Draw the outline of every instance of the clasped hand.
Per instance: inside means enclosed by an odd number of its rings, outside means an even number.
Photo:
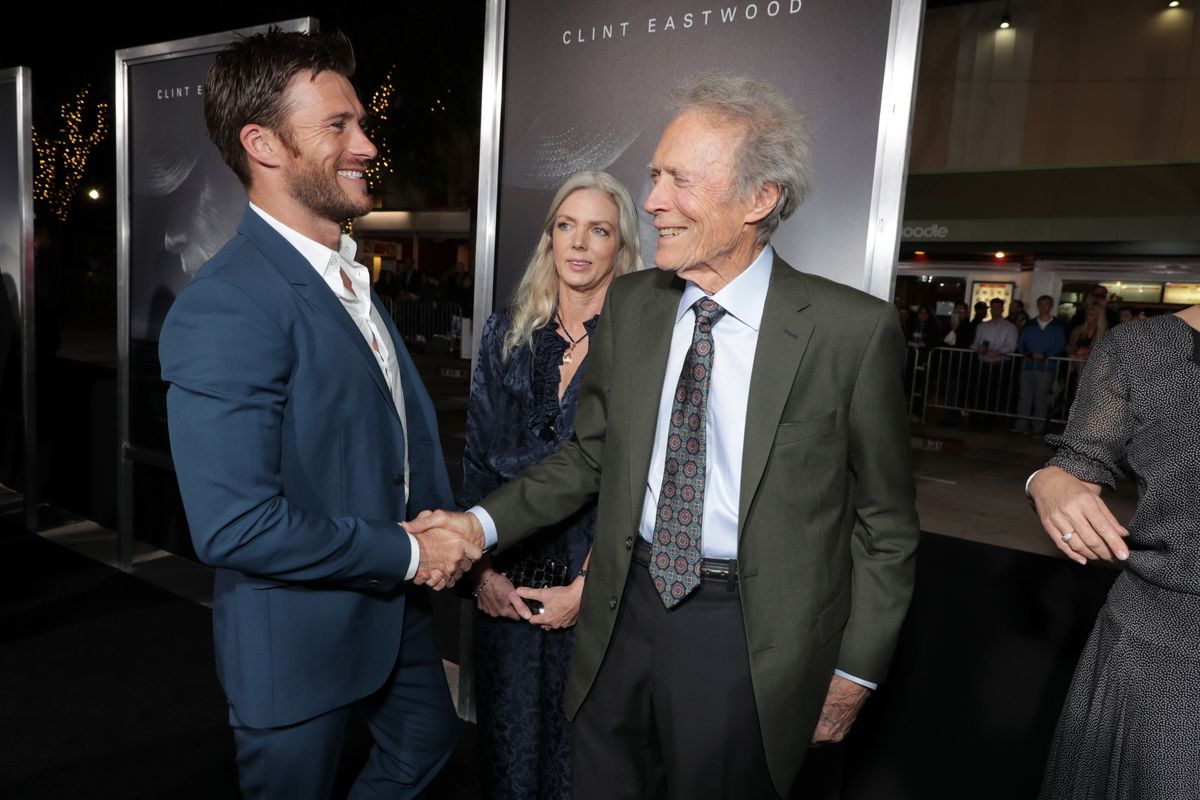
[[[401,525],[416,538],[420,549],[418,569],[413,581],[417,585],[427,585],[436,590],[452,587],[472,565],[481,558],[485,542],[482,526],[472,514],[425,510],[414,519]]]

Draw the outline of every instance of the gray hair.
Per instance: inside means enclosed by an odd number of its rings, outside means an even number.
[[[812,138],[806,115],[774,86],[762,80],[720,73],[706,73],[677,86],[672,95],[676,105],[676,116],[687,111],[695,111],[714,116],[740,126],[745,132],[735,159],[736,190],[742,198],[752,196],[765,184],[776,184],[781,194],[774,209],[758,223],[757,244],[765,244],[783,219],[787,218],[799,207],[811,190],[810,154]]]

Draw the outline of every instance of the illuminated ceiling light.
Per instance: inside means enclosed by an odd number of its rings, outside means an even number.
[[[1176,8],[1180,6],[1180,0],[1171,0],[1167,3],[1168,8]]]
[[[994,255],[996,259],[1005,259],[1007,255],[1004,251],[996,251]]]
[[[93,200],[100,200],[100,193],[98,189],[93,188],[88,191],[87,194],[88,197]]]
[[[1004,30],[1008,30],[1011,26],[1011,20],[1010,15],[1006,13],[1001,19],[999,25],[999,29]]]
[[[922,256],[926,255],[926,251],[922,250],[918,250],[913,253],[918,256]]]

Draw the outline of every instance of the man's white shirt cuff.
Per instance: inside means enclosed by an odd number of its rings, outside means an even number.
[[[420,548],[416,538],[413,534],[406,532],[410,542],[411,554],[410,564],[405,576],[405,581],[411,581],[417,573],[420,560]]]
[[[834,669],[834,674],[845,679],[865,687],[871,690],[875,690],[878,688],[878,684],[856,677],[838,669]]]
[[[475,516],[480,522],[484,530],[484,550],[489,550],[496,546],[498,539],[498,535],[496,526],[493,520],[488,513],[483,507],[476,505],[466,511]]]

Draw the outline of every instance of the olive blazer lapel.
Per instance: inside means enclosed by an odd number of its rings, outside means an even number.
[[[676,381],[678,376],[664,376],[679,302],[685,282],[664,271],[654,283],[653,290],[645,293],[633,306],[631,315],[622,326],[624,334],[634,339],[630,347],[620,349],[635,355],[624,391],[636,393],[629,406],[634,410],[629,420],[629,483],[632,518],[636,526],[641,517],[657,421],[658,407],[663,385],[668,381]]]
[[[814,329],[812,313],[805,310],[811,305],[803,274],[795,270],[776,255],[773,262],[771,278],[762,316],[752,372],[747,409],[739,500],[739,540],[742,535],[750,506],[760,484],[782,414]]]

